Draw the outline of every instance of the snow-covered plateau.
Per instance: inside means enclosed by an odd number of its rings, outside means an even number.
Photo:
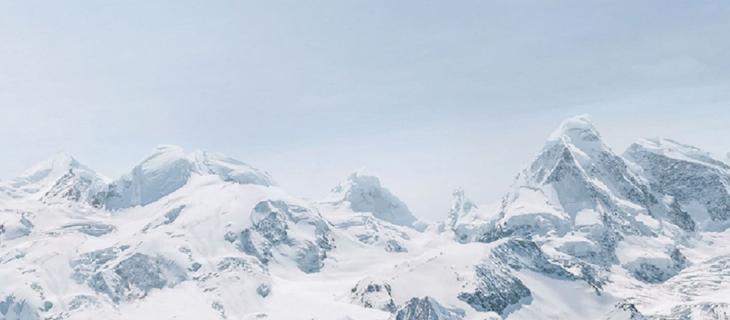
[[[640,139],[621,154],[611,149],[585,115],[565,120],[549,138],[535,160],[521,171],[499,204],[476,204],[461,189],[453,192],[453,206],[439,223],[424,223],[375,176],[354,172],[318,202],[297,197],[280,188],[267,172],[219,154],[162,146],[120,178],[109,179],[64,153],[37,164],[16,178],[0,182],[0,320],[75,319],[353,319],[360,320],[609,319],[730,319],[730,164],[699,149],[665,138]]]

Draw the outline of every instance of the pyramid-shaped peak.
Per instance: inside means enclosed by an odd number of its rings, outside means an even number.
[[[44,160],[35,164],[25,171],[17,178],[14,180],[29,183],[37,183],[46,180],[54,180],[67,173],[71,170],[88,172],[90,173],[94,171],[77,161],[73,156],[65,152],[59,152]]]

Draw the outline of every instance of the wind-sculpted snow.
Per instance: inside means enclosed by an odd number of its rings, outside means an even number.
[[[327,256],[327,252],[333,248],[334,242],[329,225],[318,214],[298,205],[291,205],[281,201],[262,201],[255,206],[250,216],[252,227],[245,229],[238,234],[226,234],[226,240],[234,243],[239,250],[257,258],[265,264],[272,260],[276,251],[284,257],[288,257],[295,260],[299,269],[307,273],[318,272],[324,265],[324,261]],[[306,233],[298,231],[305,228],[310,230]],[[291,228],[298,232],[290,232]]]
[[[450,309],[443,306],[433,298],[426,296],[428,297],[418,298],[414,297],[407,302],[400,308],[398,310],[395,316],[395,320],[462,320],[464,316],[463,310],[457,309]]]
[[[630,146],[625,153],[626,157],[640,166],[642,171],[650,181],[653,188],[660,193],[671,197],[667,200],[675,200],[679,203],[678,212],[687,212],[692,217],[692,221],[681,215],[677,220],[680,225],[685,225],[684,229],[693,230],[694,225],[698,225],[702,230],[723,230],[730,225],[730,166],[718,160],[713,159],[707,154],[696,148],[684,145],[668,139],[644,139]]]
[[[160,146],[156,152],[134,168],[131,172],[111,183],[104,197],[105,206],[109,209],[118,209],[149,204],[169,194],[185,185],[192,174],[205,175],[215,175],[225,181],[243,184],[253,184],[269,186],[274,184],[268,174],[239,161],[219,154],[213,154],[202,151],[195,151],[187,154],[182,148],[174,146]]]

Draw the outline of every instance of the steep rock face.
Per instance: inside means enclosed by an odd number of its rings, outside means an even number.
[[[446,224],[447,227],[455,231],[457,225],[459,221],[464,219],[477,209],[477,205],[469,199],[467,198],[463,189],[457,189],[452,193],[453,199],[451,208],[448,213]]]
[[[447,215],[444,227],[452,231],[456,240],[463,243],[473,241],[484,233],[485,225],[485,219],[479,215],[478,206],[473,202],[467,198],[463,189],[457,189],[452,194],[452,205]]]
[[[351,290],[351,301],[366,308],[372,308],[386,311],[391,313],[396,311],[396,305],[392,297],[392,288],[387,282],[369,277],[367,277],[359,281]]]
[[[240,251],[255,257],[265,264],[276,257],[276,255],[294,260],[301,271],[308,273],[317,272],[324,266],[324,261],[328,253],[334,246],[334,239],[328,223],[317,213],[301,206],[278,200],[274,201],[262,201],[255,206],[250,215],[251,227],[245,229],[238,234],[230,233],[225,236],[226,240],[234,243]]]
[[[71,263],[75,271],[74,276],[77,282],[86,284],[95,291],[108,297],[116,303],[144,298],[151,290],[172,287],[187,279],[187,275],[184,269],[172,261],[161,257],[154,257],[140,253],[135,253],[125,257],[120,257],[126,248],[113,247],[87,253]]]
[[[496,216],[479,222],[471,223],[470,235],[463,237],[469,241],[492,242],[504,238],[526,239],[536,247],[524,246],[520,256],[532,262],[523,265],[539,269],[552,267],[552,271],[540,270],[544,273],[561,272],[563,277],[585,280],[598,291],[604,281],[599,271],[620,263],[642,281],[665,280],[678,272],[685,265],[670,263],[672,267],[663,267],[664,261],[672,261],[669,251],[674,233],[665,234],[665,223],[673,224],[668,230],[683,229],[680,211],[668,203],[658,200],[656,194],[643,177],[632,168],[632,164],[617,155],[602,141],[599,133],[585,116],[565,120],[552,135],[535,161],[517,177],[513,190],[505,196]],[[630,254],[617,255],[617,249],[622,242],[622,253],[631,252],[631,245],[641,246],[642,241],[652,243],[656,259],[644,262]],[[548,261],[540,248],[544,246],[560,261],[560,265]],[[573,275],[559,271],[563,266],[582,270]],[[634,242],[625,242],[625,238],[632,238]],[[663,270],[662,274],[650,270]]]
[[[241,162],[223,155],[197,151],[186,153],[182,148],[174,146],[162,146],[157,148],[156,152],[134,168],[131,172],[111,183],[107,192],[103,195],[105,207],[111,210],[149,204],[171,193],[186,184],[192,174],[205,175],[215,175],[226,181],[244,184],[254,184],[268,186],[273,185],[273,181],[268,174]]]
[[[491,255],[493,261],[497,261],[516,270],[520,270],[524,268],[547,275],[548,276],[562,279],[575,280],[577,277],[558,264],[553,262],[549,259],[535,242],[529,240],[510,238],[492,250]]]
[[[625,157],[640,167],[642,172],[650,182],[653,189],[665,196],[663,200],[675,206],[673,222],[681,226],[686,230],[693,231],[696,227],[701,230],[717,231],[726,229],[730,224],[730,166],[723,162],[712,158],[709,154],[691,146],[686,145],[667,139],[657,138],[653,139],[644,139],[631,145],[625,152]]]
[[[607,315],[606,320],[647,320],[648,318],[643,315],[636,307],[634,304],[627,302],[620,302],[615,305],[613,310]]]
[[[395,316],[395,320],[461,320],[464,316],[464,311],[457,309],[448,309],[437,302],[433,297],[414,298],[411,299],[400,308],[398,310]]]
[[[482,312],[487,312],[492,311],[504,316],[519,305],[530,300],[532,296],[531,292],[520,279],[511,274],[509,269],[499,264],[494,264],[486,261],[485,263],[475,266],[475,273],[477,282],[473,292],[463,292],[458,295],[458,298],[468,304],[477,311]]]
[[[370,213],[377,218],[395,225],[414,227],[422,229],[422,226],[417,225],[417,220],[410,211],[405,203],[400,200],[387,189],[382,186],[379,179],[374,176],[365,175],[356,172],[349,176],[347,180],[341,183],[333,189],[329,201],[335,205],[347,205],[353,212]]]
[[[626,269],[634,275],[634,277],[648,283],[661,283],[678,274],[681,270],[685,269],[688,265],[687,259],[683,255],[678,249],[674,249],[667,254],[659,257],[643,257],[636,259],[624,264],[624,268]]]
[[[583,116],[565,121],[551,137],[536,160],[519,175],[513,191],[505,197],[495,232],[503,234],[519,234],[527,236],[552,234],[559,236],[575,230],[585,232],[586,236],[606,247],[613,246],[618,234],[650,235],[653,231],[635,217],[639,215],[653,216],[650,210],[657,202],[648,188],[637,175],[629,170],[628,165],[607,146],[588,119]]]

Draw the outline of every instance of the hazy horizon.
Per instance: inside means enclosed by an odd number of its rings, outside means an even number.
[[[0,179],[12,178],[34,163],[62,150],[112,179],[131,169],[161,143],[227,154],[271,173],[283,188],[296,195],[319,199],[352,171],[363,168],[375,174],[421,218],[432,221],[445,218],[453,189],[460,187],[479,204],[498,200],[508,189],[514,176],[533,159],[546,139],[564,118],[588,113],[608,144],[618,153],[639,137],[665,136],[704,149],[719,158],[730,150],[730,63],[725,54],[730,51],[730,4],[662,1],[585,3],[572,1],[460,2],[381,1],[319,2],[317,6],[295,1],[252,2],[226,1],[204,4],[191,1],[127,2],[72,1],[60,3],[0,2],[0,107],[0,147],[8,154],[0,159]]]

